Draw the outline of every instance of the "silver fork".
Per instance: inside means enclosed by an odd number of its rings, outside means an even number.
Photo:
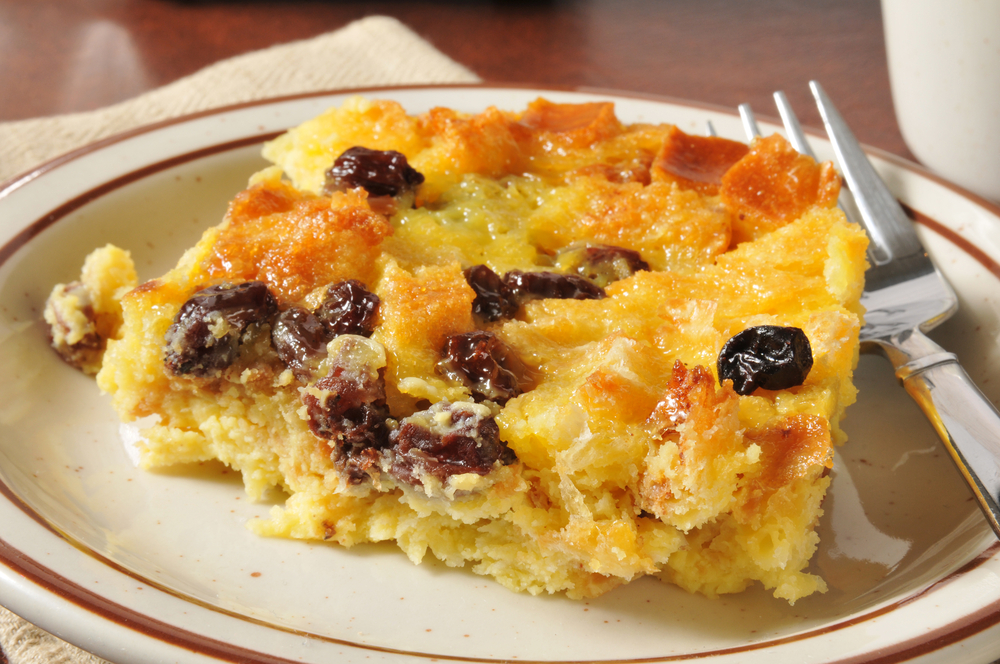
[[[940,436],[975,497],[995,534],[1000,535],[1000,414],[972,382],[954,354],[946,351],[924,334],[947,319],[959,308],[956,295],[924,250],[909,219],[871,165],[848,126],[816,80],[809,84],[848,186],[843,190],[839,203],[850,221],[862,224],[870,237],[869,266],[862,303],[866,309],[865,322],[860,334],[863,352],[880,352],[892,362],[898,380],[923,411]],[[776,91],[775,98],[790,142],[799,151],[814,157],[796,117],[784,94]],[[760,135],[751,108],[745,104],[739,107],[749,137]]]

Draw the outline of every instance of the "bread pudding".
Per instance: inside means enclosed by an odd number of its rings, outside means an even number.
[[[273,165],[253,176],[218,226],[209,229],[168,274],[138,284],[127,252],[109,245],[92,253],[80,281],[56,287],[46,311],[55,347],[67,360],[93,373],[123,421],[149,418],[139,448],[147,469],[216,459],[239,471],[250,497],[281,490],[282,504],[249,526],[262,535],[325,541],[345,546],[393,540],[415,564],[429,554],[518,590],[589,598],[646,575],[710,596],[741,591],[756,581],[789,603],[827,588],[808,568],[835,446],[845,441],[839,421],[856,396],[851,374],[857,362],[866,239],[835,207],[840,181],[832,167],[798,154],[778,135],[743,143],[687,134],[672,125],[623,124],[610,103],[556,104],[540,99],[519,112],[490,108],[475,116],[441,108],[410,116],[398,103],[357,97],[282,135],[263,148]]]

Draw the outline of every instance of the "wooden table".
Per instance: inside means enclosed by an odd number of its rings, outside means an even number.
[[[487,81],[584,86],[658,94],[727,106],[749,101],[761,115],[775,115],[771,91],[784,88],[807,126],[820,126],[807,89],[808,79],[819,78],[863,142],[912,159],[899,131],[892,108],[878,0],[700,0],[696,2],[657,0],[499,0],[360,2],[191,0],[0,0],[0,121],[87,110],[114,103],[169,82],[226,57],[335,29],[369,14],[394,15],[455,60],[468,66]]]

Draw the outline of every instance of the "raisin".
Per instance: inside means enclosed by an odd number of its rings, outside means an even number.
[[[504,462],[513,456],[513,452],[499,439],[499,429],[488,406],[468,403],[451,403],[444,401],[404,419],[390,437],[393,452],[388,472],[399,481],[413,485],[423,484],[421,477],[430,475],[444,483],[451,475],[469,473],[487,475],[498,460]]]
[[[602,245],[568,249],[560,253],[558,263],[565,269],[589,280],[600,286],[604,287],[613,282],[626,278],[639,271],[649,270],[650,266],[637,251],[615,246]]]
[[[378,451],[388,445],[388,432],[386,421],[390,414],[385,399],[384,383],[370,383],[356,380],[354,376],[345,376],[336,370],[332,374],[319,380],[303,397],[307,410],[311,430],[317,436],[331,441],[334,451],[334,462],[338,469],[345,473],[350,483],[357,484],[364,480],[370,468],[378,462]]]
[[[49,325],[49,337],[51,345],[66,362],[90,374],[94,374],[99,370],[105,342],[101,337],[98,331],[96,314],[90,292],[80,281],[74,281],[67,284],[60,284],[55,287],[46,302],[44,318]]]
[[[490,400],[502,405],[511,398],[523,392],[529,377],[528,370],[512,349],[492,333],[484,331],[476,331],[454,335],[447,338],[438,367],[444,375],[467,386],[476,401]]]
[[[369,290],[358,280],[348,280],[329,286],[325,299],[315,311],[316,318],[329,330],[330,338],[344,334],[353,334],[366,337],[370,337],[374,330],[380,298]]]
[[[467,282],[476,294],[472,304],[473,313],[490,322],[505,318],[510,318],[514,316],[519,308],[519,304],[513,292],[494,271],[485,265],[477,265],[466,269],[463,273]]]
[[[534,272],[523,272],[519,270],[513,270],[506,273],[503,277],[503,281],[513,292],[519,301],[525,301],[533,299],[600,299],[605,297],[604,289],[585,278],[575,275],[567,275],[544,271]]]
[[[331,337],[322,322],[312,313],[301,307],[291,307],[280,314],[274,324],[271,332],[273,344],[281,361],[300,378],[307,378],[310,372],[308,368],[312,361],[325,354],[326,344]]]
[[[176,375],[191,375],[204,377],[216,374],[230,365],[235,359],[246,332],[252,323],[268,323],[278,311],[276,301],[264,282],[255,281],[234,285],[217,285],[198,291],[183,304],[165,336],[166,345],[165,366]]]
[[[373,197],[395,196],[415,188],[424,181],[424,176],[409,165],[405,156],[397,151],[380,151],[357,146],[347,150],[338,157],[331,168],[326,171],[326,180],[323,193],[329,194],[341,190],[362,187]]]
[[[352,484],[360,483],[368,476],[369,470],[379,462],[380,451],[388,446],[388,429],[386,421],[390,414],[386,401],[385,383],[381,372],[385,364],[384,349],[378,344],[357,336],[342,336],[340,347],[336,348],[328,375],[302,390],[302,399],[308,415],[310,428],[317,437],[330,441],[335,466],[344,473]]]
[[[720,381],[732,380],[734,389],[739,395],[750,395],[759,387],[770,390],[779,390],[801,385],[805,380],[813,364],[812,352],[808,338],[800,328],[765,325],[749,328],[735,335],[725,343],[718,357],[717,368]]]

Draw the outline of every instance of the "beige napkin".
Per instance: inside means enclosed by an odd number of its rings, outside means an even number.
[[[0,124],[0,183],[64,152],[136,126],[211,108],[252,100],[319,90],[386,85],[428,83],[468,83],[480,81],[474,73],[445,56],[401,23],[389,17],[369,17],[332,32],[307,40],[276,46],[216,63],[190,76],[122,103],[94,111],[47,118],[39,118]]]
[[[474,73],[445,56],[401,23],[388,17],[369,17],[332,32],[307,40],[277,46],[216,63],[188,77],[125,102],[90,112],[4,123],[0,123],[0,183],[65,152],[130,128],[193,112],[251,100],[318,90],[387,85],[429,83],[472,83],[480,80]],[[104,661],[62,642],[0,607],[0,649],[12,664],[100,664]]]

